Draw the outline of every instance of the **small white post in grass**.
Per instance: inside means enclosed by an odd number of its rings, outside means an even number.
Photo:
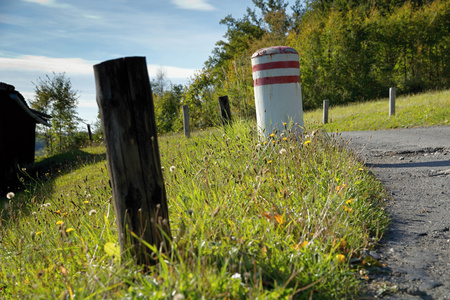
[[[395,87],[389,89],[389,115],[390,117],[395,115],[395,102],[396,92]]]
[[[280,132],[285,128],[283,123],[292,124],[292,128],[296,133],[301,134],[303,126],[303,110],[302,103],[298,52],[292,48],[284,46],[277,46],[275,47],[264,48],[255,52],[251,57],[254,88],[256,113],[258,130],[262,136],[269,136],[275,130]]]
[[[183,117],[184,133],[185,137],[189,138],[190,136],[190,131],[189,116],[189,112],[188,105],[183,105],[182,110],[183,108]]]
[[[329,104],[329,100],[323,100],[323,124],[327,124],[328,122],[328,112]]]

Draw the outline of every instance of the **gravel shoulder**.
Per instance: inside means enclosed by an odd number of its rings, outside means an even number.
[[[376,250],[376,255],[380,262],[387,265],[379,274],[371,274],[369,284],[369,298],[402,299],[450,299],[450,126],[432,127],[360,132],[342,132],[341,136],[383,184],[385,188],[393,197],[388,200],[387,211],[391,218],[391,225]]]

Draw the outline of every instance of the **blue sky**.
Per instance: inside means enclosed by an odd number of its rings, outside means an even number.
[[[95,99],[95,82],[93,72],[93,65],[111,59],[130,56],[146,56],[150,77],[154,77],[158,68],[162,68],[171,82],[177,84],[186,84],[194,72],[201,69],[210,55],[217,41],[222,40],[227,28],[218,22],[230,13],[235,18],[241,18],[245,13],[247,7],[254,7],[250,0],[86,0],[0,0],[0,82],[11,84],[27,99],[34,99],[34,83],[39,77],[44,78],[48,74],[65,72],[79,96],[79,117],[90,123],[94,122],[98,111]]]

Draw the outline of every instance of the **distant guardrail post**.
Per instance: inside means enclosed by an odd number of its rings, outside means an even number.
[[[323,100],[323,124],[327,124],[328,122],[328,112],[329,104],[329,100]]]
[[[395,115],[395,105],[396,91],[395,87],[389,89],[389,115],[390,117]]]
[[[88,132],[89,141],[92,141],[92,134],[90,124],[87,124],[87,128]]]
[[[219,98],[219,102],[221,114],[222,124],[225,125],[230,125],[232,120],[231,117],[231,113],[229,101],[228,96],[220,96]]]
[[[190,136],[190,125],[189,110],[188,105],[183,105],[182,110],[183,108],[183,119],[184,133],[185,137],[189,138]]]
[[[128,250],[138,264],[150,265],[156,263],[152,258],[155,254],[144,242],[155,246],[157,250],[169,251],[171,236],[165,187],[161,167],[154,110],[153,99],[145,57],[128,57],[103,62],[94,66],[97,100],[101,116],[107,153],[107,159],[116,216],[121,254]]]

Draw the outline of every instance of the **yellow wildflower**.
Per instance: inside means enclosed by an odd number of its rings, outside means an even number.
[[[348,200],[346,202],[347,205],[350,205],[355,199],[352,198]]]
[[[346,259],[344,255],[342,254],[337,254],[335,257],[335,261],[339,263],[345,263],[346,261]]]
[[[60,220],[60,221],[55,222],[57,223],[55,224],[60,225],[64,224],[64,222]]]
[[[309,141],[305,141],[304,144],[306,146],[311,143],[311,140],[307,140]]]
[[[68,233],[72,231],[74,231],[74,229],[73,228],[70,228],[66,229],[66,232]]]

